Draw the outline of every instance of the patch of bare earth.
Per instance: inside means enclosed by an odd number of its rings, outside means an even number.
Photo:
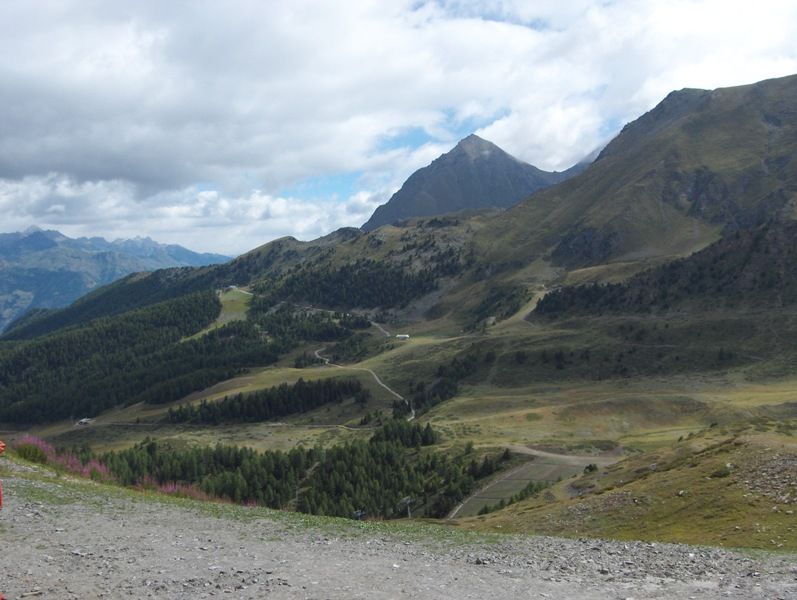
[[[746,486],[752,493],[766,497],[777,504],[792,505],[797,504],[797,453],[781,449],[760,448],[756,453],[751,455],[733,471],[735,478]]]

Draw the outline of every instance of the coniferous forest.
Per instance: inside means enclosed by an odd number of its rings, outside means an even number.
[[[221,307],[215,292],[209,291],[192,294],[113,316],[103,317],[31,340],[12,342],[0,347],[0,422],[36,423],[67,418],[91,417],[109,408],[142,402],[156,404],[172,402],[191,393],[232,377],[250,367],[272,364],[302,341],[311,340],[344,342],[358,329],[369,326],[369,322],[361,317],[321,312],[302,312],[287,304],[274,311],[253,311],[246,320],[232,322],[199,336],[192,335],[209,325],[219,314]]]
[[[337,307],[385,307],[404,306],[411,300],[435,289],[439,268],[413,273],[399,267],[362,258],[356,262],[333,269],[308,268],[297,268],[284,277],[275,287],[270,283],[254,287],[262,295],[266,303],[272,303],[280,300],[301,301],[317,305]]]
[[[256,391],[246,395],[240,394],[231,397],[225,396],[222,400],[209,402],[205,399],[196,405],[184,404],[169,410],[168,417],[171,422],[187,422],[209,424],[216,424],[232,422],[253,422],[266,421],[288,415],[307,412],[330,403],[341,403],[344,399],[353,397],[358,402],[364,404],[370,399],[371,394],[359,381],[352,379],[327,379],[315,381],[306,381],[299,379],[294,385],[282,384],[268,389]]]
[[[771,223],[758,228],[736,232],[692,255],[643,272],[621,283],[591,284],[558,288],[545,295],[536,306],[533,314],[553,318],[578,314],[629,313],[646,313],[682,310],[686,307],[715,311],[722,307],[735,309],[790,306],[797,303],[797,243],[797,223],[779,224]]]
[[[193,486],[209,496],[241,503],[256,503],[273,508],[292,509],[312,514],[348,517],[377,517],[392,518],[406,516],[408,503],[413,514],[442,517],[475,488],[477,481],[495,472],[508,455],[485,456],[479,462],[468,449],[458,455],[424,450],[437,442],[440,436],[431,426],[391,419],[367,441],[359,440],[326,449],[297,447],[288,452],[274,451],[257,452],[251,449],[220,445],[201,448],[179,447],[149,439],[129,449],[105,454],[99,458],[123,485]]]

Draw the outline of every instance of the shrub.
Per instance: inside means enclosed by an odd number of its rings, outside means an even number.
[[[13,445],[14,449],[18,456],[28,461],[43,464],[50,462],[54,459],[56,454],[53,446],[41,439],[30,435],[25,435]]]
[[[18,456],[23,459],[28,461],[42,464],[46,464],[48,460],[47,454],[38,446],[31,444],[21,444],[16,446],[15,450]]]
[[[61,469],[79,476],[98,481],[109,481],[114,480],[105,464],[89,455],[84,459],[72,452],[56,451],[52,445],[42,439],[25,434],[19,441],[14,444],[14,450],[18,456],[31,462],[51,465],[57,469]]]
[[[725,466],[719,469],[718,469],[711,474],[711,478],[721,478],[728,477],[731,473],[731,469],[727,466]]]

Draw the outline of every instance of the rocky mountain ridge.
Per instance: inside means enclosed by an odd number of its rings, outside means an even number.
[[[468,209],[505,208],[523,200],[538,190],[563,181],[583,170],[586,165],[580,164],[562,172],[547,172],[517,159],[492,143],[473,134],[463,139],[450,151],[437,158],[429,165],[412,174],[397,193],[393,195],[387,203],[377,208],[373,215],[361,228],[365,231],[371,231],[381,226],[414,217],[434,216]]]

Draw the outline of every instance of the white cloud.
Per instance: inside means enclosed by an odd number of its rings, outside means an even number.
[[[344,3],[231,1],[222,3],[190,3],[144,0],[131,4],[86,0],[34,2],[7,0],[0,21],[0,197],[5,229],[34,222],[113,237],[142,234],[199,248],[237,253],[279,235],[315,236],[342,225],[359,225],[410,173],[449,148],[470,127],[515,155],[545,169],[564,169],[600,143],[621,124],[647,110],[673,88],[735,85],[797,72],[797,6],[791,1],[763,0],[756,3],[709,0],[523,1],[440,0],[436,2],[353,0]],[[309,178],[360,172],[359,188],[339,200],[287,198],[280,191]],[[383,141],[411,130],[425,130],[432,140],[420,146],[386,147]]]
[[[256,190],[242,196],[228,196],[215,191],[200,191],[192,187],[162,193],[147,199],[145,211],[129,186],[119,182],[77,182],[56,174],[43,177],[28,177],[19,182],[0,180],[0,211],[5,215],[4,224],[10,229],[22,230],[33,221],[43,227],[57,229],[70,236],[89,236],[110,231],[110,238],[129,238],[141,234],[142,230],[161,242],[179,243],[198,251],[217,252],[236,255],[269,240],[288,235],[304,240],[313,239],[339,228],[364,222],[384,198],[363,190],[344,200],[308,200],[275,196]]]

